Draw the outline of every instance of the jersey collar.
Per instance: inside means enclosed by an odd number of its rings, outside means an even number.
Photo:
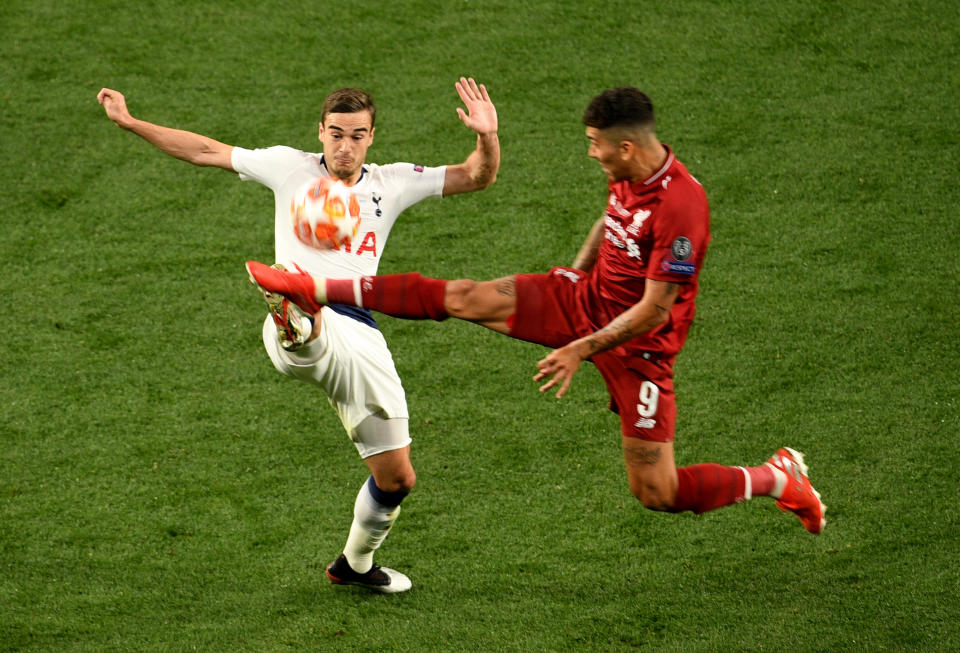
[[[324,154],[320,153],[320,164],[322,168],[326,171],[329,176],[332,176],[326,166]],[[359,184],[363,179],[368,170],[366,165],[361,166],[361,175],[357,180],[356,184]]]
[[[664,165],[649,177],[638,184],[642,187],[653,185],[659,181],[673,164],[675,160],[674,154],[671,148],[667,144],[662,144],[668,155]]]

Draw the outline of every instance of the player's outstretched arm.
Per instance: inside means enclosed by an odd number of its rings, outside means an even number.
[[[540,389],[541,393],[560,385],[556,395],[558,399],[567,392],[573,376],[583,361],[592,356],[620,345],[666,321],[681,288],[678,284],[647,279],[643,299],[622,313],[601,329],[551,352],[537,364],[538,372],[534,377],[534,381],[540,381],[551,377]]]
[[[461,78],[456,84],[456,88],[465,108],[457,108],[459,119],[477,134],[476,148],[463,163],[447,166],[443,192],[445,196],[485,189],[494,183],[500,164],[500,150],[498,136],[498,122],[496,110],[483,84],[477,84],[473,78]]]
[[[201,166],[213,166],[233,171],[231,160],[233,147],[198,134],[181,130],[161,126],[134,118],[129,112],[123,94],[112,89],[104,88],[98,93],[97,100],[103,106],[107,116],[119,126],[140,136],[162,151],[173,157]]]

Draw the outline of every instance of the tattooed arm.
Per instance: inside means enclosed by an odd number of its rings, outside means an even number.
[[[560,385],[556,397],[561,397],[565,394],[581,362],[596,354],[613,348],[667,321],[672,307],[680,290],[680,284],[647,279],[645,285],[645,291],[642,300],[622,313],[601,329],[552,352],[538,363],[538,374],[533,378],[536,382],[552,376],[539,390],[543,392],[555,386]]]
[[[455,86],[467,110],[458,107],[457,112],[462,122],[477,133],[476,148],[463,163],[456,165],[448,165],[445,174],[443,196],[482,190],[494,183],[500,163],[500,150],[498,136],[498,122],[496,110],[483,84],[477,84],[473,78],[468,79],[462,78]]]

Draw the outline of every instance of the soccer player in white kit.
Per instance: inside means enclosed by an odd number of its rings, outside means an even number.
[[[476,147],[462,164],[432,167],[403,163],[380,165],[366,163],[366,152],[374,140],[376,109],[371,96],[358,89],[341,89],[326,97],[318,130],[323,153],[309,153],[282,146],[251,150],[227,145],[201,135],[149,123],[132,117],[121,93],[104,87],[97,96],[108,117],[119,126],[137,134],[167,154],[200,166],[213,166],[238,173],[242,180],[255,180],[273,190],[275,201],[275,257],[278,265],[320,275],[358,278],[375,274],[391,228],[403,210],[421,200],[484,189],[494,182],[500,162],[497,113],[483,85],[462,77],[455,85],[465,108],[456,108],[461,121],[477,134]],[[264,293],[270,310],[263,326],[263,342],[275,367],[284,374],[322,387],[371,473],[356,497],[353,520],[343,554],[327,566],[327,575],[333,583],[359,585],[384,593],[402,592],[412,587],[408,576],[373,563],[373,556],[399,515],[401,502],[414,486],[416,477],[411,461],[407,409],[404,392],[387,345],[369,311],[346,306],[324,306],[316,315],[306,316],[284,298]],[[307,182],[322,176],[338,177],[356,194],[361,210],[360,229],[350,244],[328,250],[315,249],[297,240],[290,218],[291,199]]]

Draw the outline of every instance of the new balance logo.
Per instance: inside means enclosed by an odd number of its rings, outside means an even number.
[[[635,422],[634,426],[637,428],[648,429],[653,429],[656,425],[656,420],[648,418],[640,418]]]
[[[802,482],[802,473],[798,465],[791,459],[781,455],[780,460],[782,469],[794,479],[798,482]]]
[[[565,277],[571,281],[571,282],[576,283],[581,279],[580,275],[570,270],[559,269],[555,271],[556,275]]]

